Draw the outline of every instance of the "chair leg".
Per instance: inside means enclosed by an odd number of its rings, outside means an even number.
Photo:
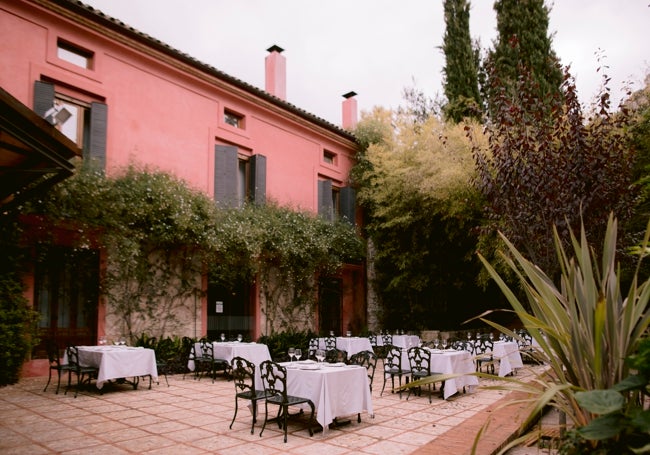
[[[229,427],[231,430],[234,423],[238,410],[238,400],[236,396],[235,407],[235,409],[234,413],[233,418]],[[253,427],[251,430],[251,435],[253,432]]]
[[[59,392],[60,386],[61,375],[61,371],[59,369],[58,373],[57,386],[55,393],[56,394],[60,393]],[[48,382],[49,384],[49,381]]]
[[[50,369],[49,371],[48,380],[46,385],[43,391],[44,392],[46,391],[49,385],[51,380],[52,370]]]

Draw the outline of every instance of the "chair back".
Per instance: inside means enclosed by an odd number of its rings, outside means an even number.
[[[328,351],[334,349],[336,349],[336,338],[334,337],[326,337],[325,340],[325,350]]]
[[[377,359],[377,355],[370,351],[361,351],[356,353],[350,357],[349,362],[350,365],[356,365],[365,367],[367,371],[369,382],[370,389],[372,390],[372,385],[374,378],[374,374],[376,367]]]
[[[347,352],[336,348],[326,351],[325,361],[329,363],[334,363],[347,362]]]
[[[201,339],[200,342],[201,356],[204,358],[212,359],[213,357],[213,346],[211,342],[205,339]]]
[[[412,374],[419,375],[430,375],[431,353],[428,349],[417,347],[410,347],[407,352],[410,367]]]
[[[274,397],[272,396],[282,397],[283,401],[287,402],[287,387],[286,383],[287,377],[287,372],[286,368],[276,362],[269,360],[265,360],[260,365],[260,373],[264,391],[268,397]]]
[[[376,347],[377,345],[377,335],[373,334],[369,334],[368,337],[370,344],[372,347]]]
[[[68,365],[76,369],[80,368],[79,361],[79,357],[78,348],[75,346],[68,346],[66,350],[68,359]]]
[[[308,358],[311,359],[315,358],[316,352],[319,348],[319,342],[317,338],[312,338],[309,340],[308,351]]]
[[[493,352],[493,341],[488,338],[480,338],[475,341],[474,346],[474,355],[480,355]]]
[[[392,334],[384,334],[383,336],[382,334],[382,339],[383,345],[387,346],[393,344],[393,338]]]
[[[255,390],[255,364],[244,358],[236,355],[231,362],[232,370],[231,374],[236,389],[236,393],[240,393],[248,391],[254,394]]]
[[[50,366],[60,366],[61,364],[60,359],[60,355],[58,345],[55,340],[49,339],[46,343],[46,348],[48,359]]]
[[[402,352],[401,348],[391,345],[387,350],[385,358],[383,362],[385,371],[389,372],[392,370],[401,370],[401,362]]]

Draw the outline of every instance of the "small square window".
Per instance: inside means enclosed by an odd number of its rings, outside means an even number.
[[[234,126],[232,127],[243,129],[244,127],[244,116],[229,110],[224,110],[224,122],[229,125]]]
[[[336,163],[336,154],[327,150],[324,150],[323,155],[323,160],[325,163],[335,165]]]
[[[94,53],[90,51],[81,48],[59,39],[57,43],[57,57],[63,60],[85,69],[92,69]]]

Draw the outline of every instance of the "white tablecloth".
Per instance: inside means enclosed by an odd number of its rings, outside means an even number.
[[[336,337],[336,341],[337,349],[344,350],[347,352],[348,358],[357,353],[363,351],[369,351],[374,352],[370,343],[369,339],[365,337]],[[325,349],[325,338],[319,338],[319,349]]]
[[[523,367],[522,359],[516,342],[502,341],[494,342],[493,354],[494,358],[499,360],[499,364],[498,375],[502,377],[512,373],[514,369]]]
[[[158,377],[155,354],[153,350],[140,347],[116,346],[78,346],[79,356],[79,362],[81,366],[89,366],[99,368],[96,384],[98,389],[102,389],[103,385],[110,380],[151,375],[153,380],[156,381]],[[67,363],[67,352],[64,356],[64,362]]]
[[[373,415],[373,408],[366,368],[357,366],[332,366],[336,364],[321,363],[320,369],[301,369],[305,368],[313,368],[314,364],[295,362],[281,364],[287,367],[287,394],[308,398],[313,401],[316,411],[316,419],[326,430],[336,417],[348,416],[366,411],[369,415]]]
[[[446,399],[465,388],[471,388],[480,384],[476,376],[468,375],[475,372],[475,366],[470,353],[466,351],[446,350],[438,350],[428,349],[431,353],[431,364],[430,368],[432,372],[446,374],[468,374],[451,379],[446,379],[444,387],[443,398]],[[410,369],[408,357],[406,350],[403,350],[401,360],[402,368]]]
[[[419,346],[420,340],[419,336],[415,335],[392,335],[393,345],[400,348],[407,349],[410,347]],[[377,345],[380,346],[384,345],[382,336],[378,335],[377,338]]]

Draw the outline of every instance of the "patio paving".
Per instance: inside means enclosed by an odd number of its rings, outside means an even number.
[[[512,400],[511,392],[483,389],[487,385],[494,385],[498,381],[481,379],[479,388],[472,392],[457,394],[445,401],[436,396],[430,405],[427,395],[406,397],[386,392],[380,397],[382,378],[378,368],[372,393],[375,416],[362,413],[362,423],[357,423],[355,414],[351,424],[311,436],[301,422],[289,424],[289,437],[286,445],[276,424],[268,424],[263,435],[259,436],[263,418],[258,420],[254,434],[250,434],[251,415],[247,408],[241,406],[232,431],[229,427],[234,410],[234,387],[232,382],[219,377],[214,383],[209,379],[195,380],[189,376],[169,376],[169,388],[163,378],[149,390],[147,380],[135,391],[128,385],[109,387],[102,396],[95,390],[82,390],[76,399],[73,394],[54,393],[56,384],[43,391],[47,378],[24,378],[17,384],[0,388],[0,453],[9,454],[160,454],[213,454],[217,453],[262,455],[286,453],[371,454],[411,454],[444,453],[448,455],[469,454],[477,431],[488,417],[492,417],[488,436],[480,442],[478,454],[491,454],[513,435],[523,414],[520,408],[501,408],[504,401]],[[526,368],[518,372],[518,377],[524,378],[533,373]]]

